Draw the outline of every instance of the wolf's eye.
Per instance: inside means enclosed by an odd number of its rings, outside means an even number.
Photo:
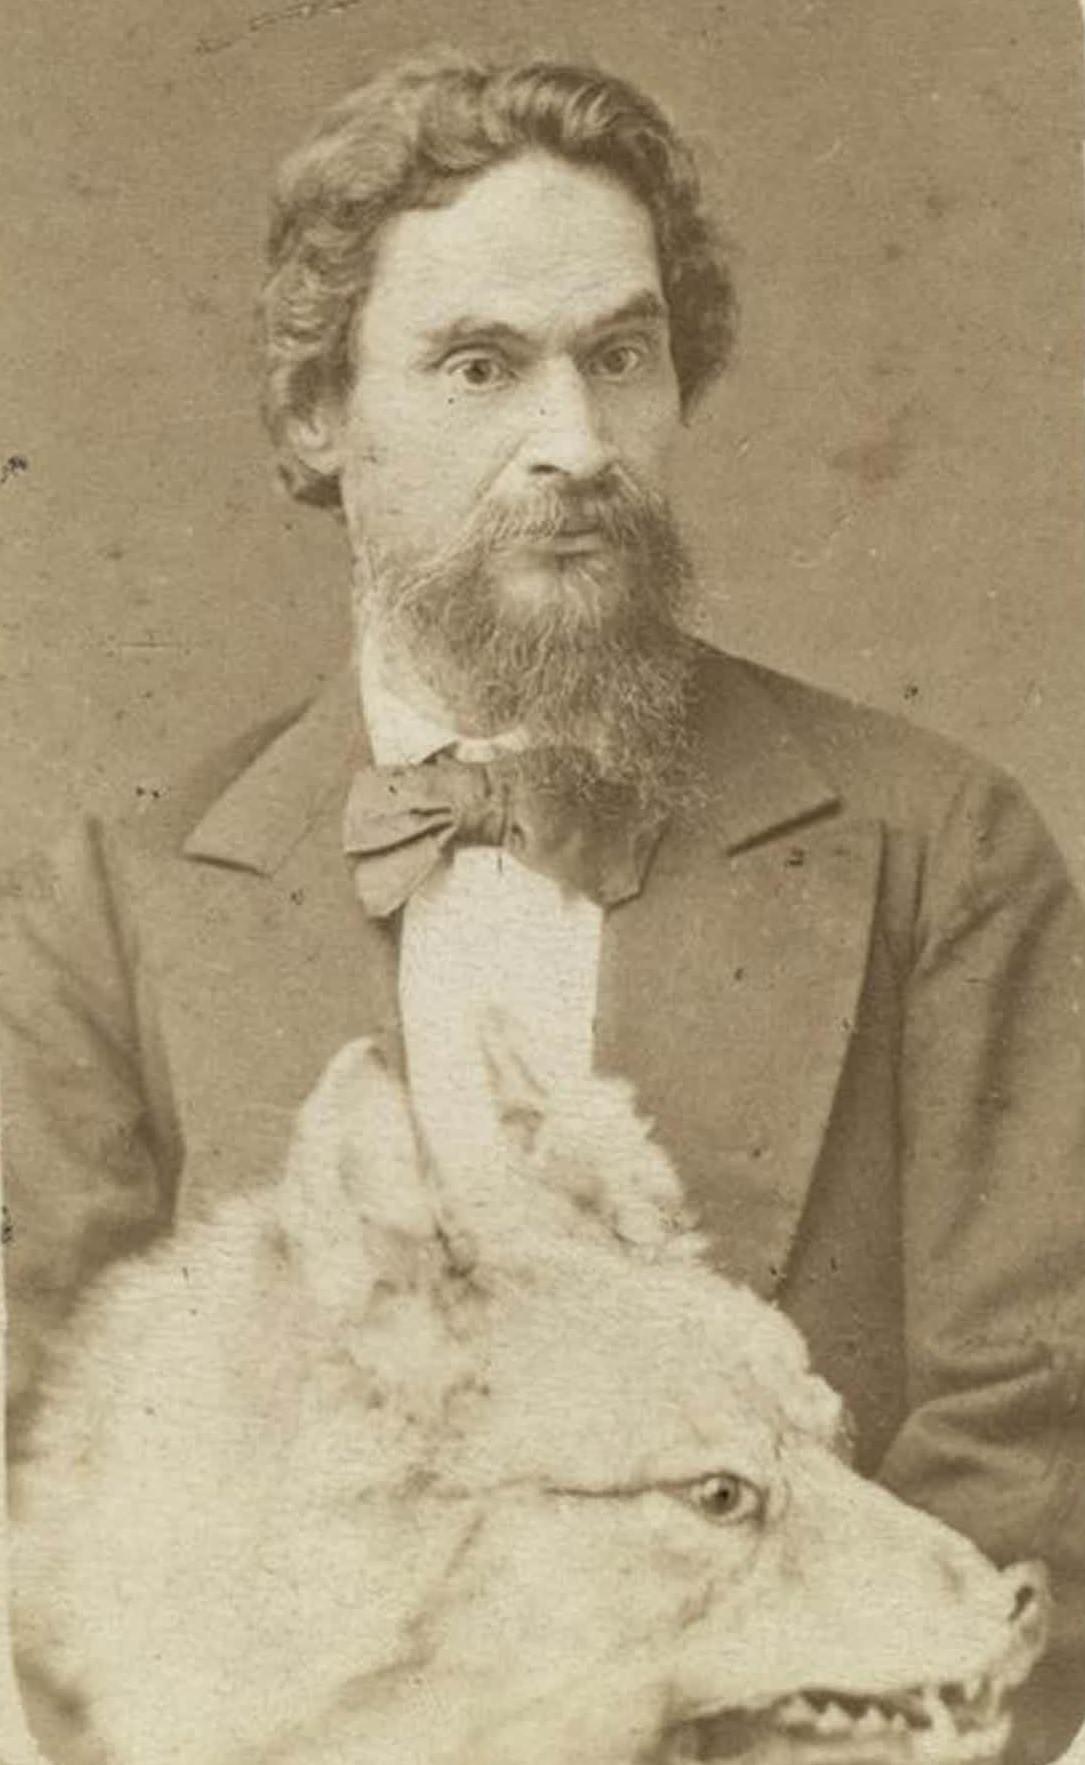
[[[764,1494],[746,1479],[729,1472],[718,1472],[684,1486],[681,1493],[685,1500],[707,1519],[716,1522],[739,1522],[761,1517],[764,1506]]]

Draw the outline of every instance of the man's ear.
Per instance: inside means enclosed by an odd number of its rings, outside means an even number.
[[[320,396],[308,411],[290,418],[288,428],[291,446],[303,464],[318,475],[329,478],[338,476],[343,464],[343,434],[345,418],[341,400],[330,393]]]

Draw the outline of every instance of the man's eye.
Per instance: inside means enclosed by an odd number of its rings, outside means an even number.
[[[491,390],[506,383],[510,377],[508,366],[499,356],[479,353],[460,357],[449,364],[449,371],[463,386],[473,391]]]
[[[765,1507],[765,1493],[744,1478],[729,1472],[718,1472],[682,1486],[674,1492],[706,1518],[716,1523],[734,1524],[761,1518]]]
[[[642,345],[626,342],[606,346],[595,355],[592,362],[593,370],[599,377],[609,380],[620,380],[628,378],[646,362],[648,352]]]

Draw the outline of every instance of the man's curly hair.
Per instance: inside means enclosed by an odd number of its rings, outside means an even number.
[[[269,270],[261,300],[266,366],[264,410],[285,485],[296,498],[319,504],[338,504],[338,483],[305,465],[291,445],[292,422],[311,413],[321,398],[343,392],[350,384],[352,320],[369,287],[382,223],[403,210],[437,206],[451,199],[466,179],[528,150],[546,151],[573,164],[603,168],[619,178],[651,214],[670,319],[672,354],[684,412],[725,365],[732,347],[735,317],[734,289],[702,209],[698,179],[691,155],[656,105],[628,83],[593,68],[543,60],[513,65],[483,65],[459,56],[444,55],[403,63],[350,93],[331,109],[281,169],[274,195],[268,245]]]

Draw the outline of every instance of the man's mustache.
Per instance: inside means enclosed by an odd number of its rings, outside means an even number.
[[[492,579],[492,568],[517,550],[590,528],[602,537],[611,557],[575,559],[587,571],[616,572],[627,585],[621,611],[628,613],[633,582],[638,615],[643,618],[653,610],[670,626],[677,601],[690,573],[668,498],[643,484],[622,464],[589,481],[573,482],[556,478],[483,496],[443,546],[429,553],[371,554],[373,579],[383,581],[386,604],[395,606],[397,617],[431,633],[443,621],[447,627],[477,632],[479,619],[485,625],[499,612],[500,584]]]
[[[466,543],[498,551],[519,544],[550,540],[591,528],[618,547],[625,548],[644,542],[671,522],[666,500],[623,475],[594,481],[589,485],[567,486],[541,485],[512,499],[506,496],[482,503],[463,534]]]

